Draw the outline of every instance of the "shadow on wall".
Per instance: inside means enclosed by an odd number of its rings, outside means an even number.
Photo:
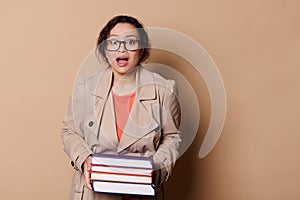
[[[194,108],[187,114],[189,115],[188,119],[190,124],[195,124],[196,126],[194,133],[182,130],[183,145],[189,144],[184,148],[184,152],[177,162],[171,177],[165,185],[165,195],[167,200],[193,200],[191,199],[199,200],[199,197],[194,197],[204,188],[200,186],[203,185],[202,180],[198,180],[198,177],[202,177],[203,172],[198,155],[200,147],[208,127],[210,118],[210,97],[205,83],[202,78],[188,62],[179,56],[160,50],[151,50],[151,56],[148,63],[157,63],[171,67],[184,76],[192,87],[196,96],[196,100],[198,104],[199,110]],[[194,120],[191,116],[197,116],[190,112],[200,112],[200,124],[198,118]],[[155,71],[169,79],[168,74],[161,73],[164,71],[157,68],[153,71]],[[191,99],[191,97],[181,97],[182,98],[186,98]],[[179,89],[179,97],[181,91]],[[187,116],[182,116],[183,118]]]
[[[201,194],[205,192],[205,168],[209,166],[204,165],[199,158],[198,155],[200,147],[205,135],[203,134],[206,132],[201,130],[206,129],[208,125],[201,125],[202,121],[201,121],[198,133],[192,144],[189,148],[179,159],[173,171],[172,175],[168,181],[165,185],[165,194],[166,200],[201,200],[199,196],[206,196]]]
[[[199,193],[203,193],[203,190],[205,190],[203,177],[205,169],[201,161],[198,156],[199,150],[207,130],[210,120],[211,111],[210,108],[210,98],[208,90],[204,81],[202,78],[189,62],[188,62],[183,58],[166,51],[155,49],[151,49],[151,55],[147,62],[144,66],[151,71],[157,72],[158,73],[166,78],[174,79],[177,83],[179,98],[184,99],[182,107],[189,108],[182,114],[185,119],[181,126],[182,134],[182,141],[181,146],[186,146],[180,149],[181,155],[175,167],[171,177],[165,185],[165,195],[167,200],[199,200]],[[99,69],[99,63],[93,51],[92,51],[83,63],[77,77],[87,76],[89,74],[97,72]],[[176,78],[181,76],[187,80],[190,88],[186,87],[186,83],[177,81]],[[194,91],[193,98],[189,94],[188,89]],[[102,69],[105,65],[101,65]],[[195,97],[195,101],[191,100]],[[194,126],[191,130],[190,126]],[[200,124],[199,121],[199,115],[200,117]],[[195,102],[194,104],[190,102]]]

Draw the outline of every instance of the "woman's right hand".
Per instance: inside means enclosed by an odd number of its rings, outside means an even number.
[[[90,179],[91,169],[92,163],[91,165],[92,161],[92,157],[90,156],[88,157],[87,157],[84,163],[83,168],[84,184],[84,186],[91,190],[92,190],[91,182]]]

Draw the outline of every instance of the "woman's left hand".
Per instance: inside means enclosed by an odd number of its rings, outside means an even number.
[[[92,190],[92,188],[90,180],[90,173],[92,165],[91,166],[92,158],[91,156],[88,156],[85,161],[83,167],[84,182],[84,186],[91,190]]]

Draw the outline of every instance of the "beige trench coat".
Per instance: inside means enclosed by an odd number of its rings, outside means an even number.
[[[178,157],[178,151],[180,140],[179,126],[181,117],[180,106],[175,94],[175,82],[171,80],[167,80],[155,73],[150,72],[139,65],[136,75],[137,88],[134,102],[120,142],[118,142],[115,123],[113,104],[111,94],[111,88],[113,76],[110,66],[95,75],[79,80],[75,85],[68,111],[65,117],[61,135],[66,154],[70,157],[72,166],[75,168],[69,200],[122,200],[121,195],[99,193],[93,192],[84,187],[82,171],[82,164],[89,155],[95,153],[105,153],[146,156],[152,156],[156,170],[154,181],[156,185],[156,197],[146,197],[134,196],[130,200],[145,200],[164,199],[163,192],[162,183],[168,179],[175,162]]]

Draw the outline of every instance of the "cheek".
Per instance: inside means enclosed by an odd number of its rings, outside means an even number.
[[[140,54],[141,56],[140,52],[134,52],[131,57],[133,58],[134,62],[138,63],[140,58]]]
[[[110,65],[116,58],[116,55],[113,53],[109,52],[105,52],[106,57]]]

